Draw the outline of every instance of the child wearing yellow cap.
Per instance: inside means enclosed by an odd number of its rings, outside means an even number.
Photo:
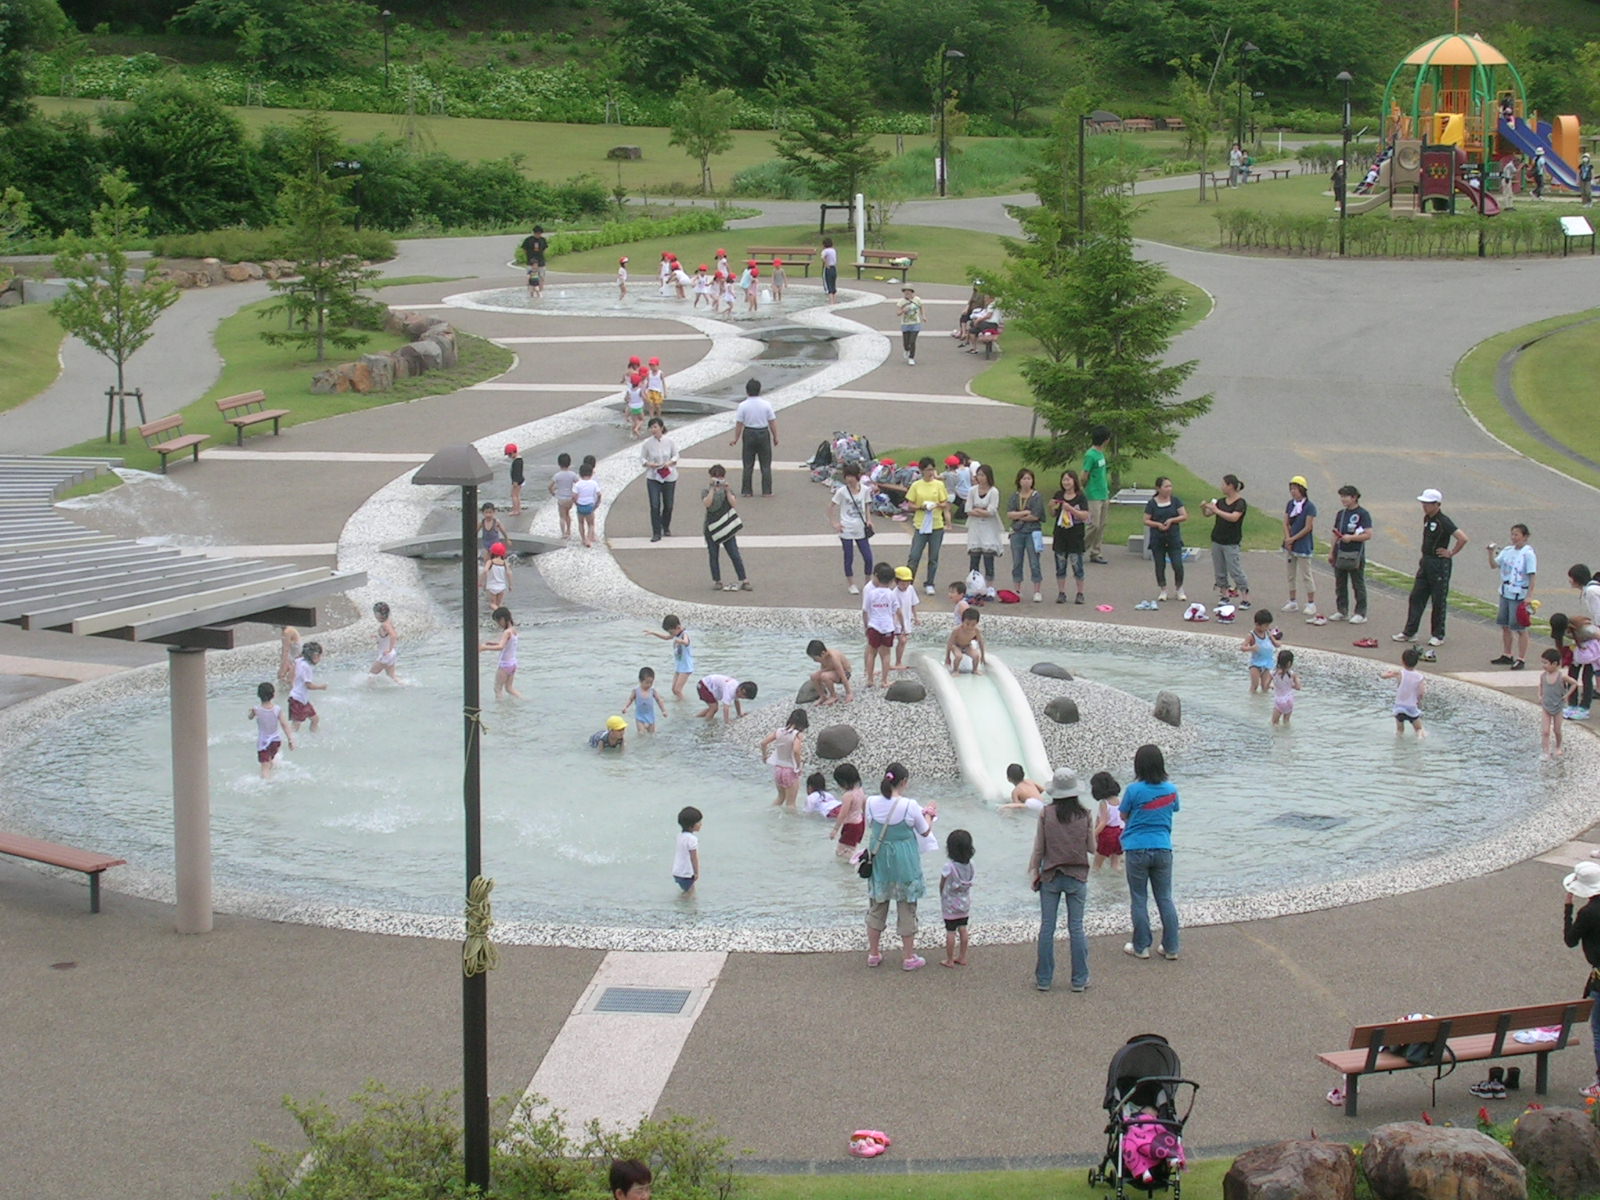
[[[603,751],[610,750],[621,751],[624,747],[624,741],[627,722],[621,715],[613,715],[606,718],[606,728],[595,733],[589,738],[589,746]]]

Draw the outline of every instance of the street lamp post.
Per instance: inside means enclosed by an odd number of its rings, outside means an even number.
[[[947,119],[948,77],[950,60],[965,58],[964,52],[956,49],[946,49],[941,59],[938,104],[939,102],[939,138],[937,178],[938,197],[946,197],[947,187],[948,161]]]
[[[1335,79],[1343,85],[1342,136],[1341,165],[1339,169],[1339,253],[1342,258],[1346,252],[1346,219],[1348,184],[1348,149],[1351,133],[1352,119],[1350,94],[1353,77],[1348,71],[1341,71]]]
[[[1236,142],[1242,149],[1245,144],[1245,123],[1244,119],[1245,97],[1245,66],[1247,56],[1257,52],[1259,48],[1247,41],[1240,48],[1240,52],[1237,70],[1238,78],[1238,108]]]
[[[1077,221],[1080,247],[1086,235],[1086,126],[1092,117],[1080,113],[1078,120],[1077,189]]]
[[[381,12],[382,26],[385,90],[390,90],[390,59],[389,44],[390,30],[393,17],[393,13],[386,9]]]
[[[487,1193],[490,1185],[490,1132],[487,1057],[487,980],[484,969],[492,964],[492,952],[474,954],[475,948],[487,945],[488,909],[486,881],[481,879],[480,704],[478,650],[479,645],[476,530],[478,486],[493,479],[493,473],[473,445],[451,445],[438,452],[413,475],[413,484],[461,488],[463,711],[465,740],[463,789],[467,912],[467,947],[463,969],[463,1083],[465,1182]]]

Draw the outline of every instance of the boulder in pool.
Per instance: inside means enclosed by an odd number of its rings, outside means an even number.
[[[1154,718],[1175,727],[1181,726],[1181,700],[1175,692],[1162,690],[1157,696],[1153,707],[1152,714]]]
[[[847,757],[857,749],[861,741],[860,735],[855,728],[847,724],[835,724],[824,728],[817,734],[815,742],[815,753],[819,758],[831,760],[841,760]]]
[[[1047,662],[1041,662],[1033,665],[1030,670],[1032,674],[1066,681],[1070,681],[1074,678],[1070,671],[1058,664]]]
[[[820,696],[814,683],[808,679],[798,690],[794,702],[798,704],[804,704],[813,703],[819,700]]]
[[[884,696],[886,701],[909,703],[921,702],[926,699],[927,693],[923,684],[913,679],[902,679],[895,682],[886,689]]]
[[[1077,703],[1071,697],[1060,696],[1052,699],[1047,703],[1044,710],[1046,717],[1058,724],[1070,724],[1077,723],[1080,719],[1080,713]]]

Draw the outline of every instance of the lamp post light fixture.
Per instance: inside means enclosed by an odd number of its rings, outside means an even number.
[[[1347,209],[1349,144],[1352,124],[1351,97],[1351,85],[1354,77],[1347,71],[1341,71],[1335,79],[1343,85],[1342,136],[1341,164],[1339,168],[1338,194],[1339,216],[1339,253],[1342,258],[1346,251],[1346,213]]]
[[[1086,217],[1086,128],[1092,117],[1081,113],[1078,119],[1077,172],[1077,223],[1080,247],[1085,238],[1087,226]]]
[[[494,478],[492,470],[472,444],[446,446],[418,469],[411,479],[415,485],[459,487],[461,491],[463,710],[465,741],[463,786],[466,894],[468,905],[468,949],[463,968],[463,1083],[465,1182],[487,1193],[490,1183],[490,1115],[487,1060],[487,980],[483,969],[476,969],[471,952],[474,936],[487,943],[487,901],[481,873],[481,797],[479,643],[476,528],[478,487]],[[482,923],[475,922],[474,908],[482,912]]]
[[[1242,149],[1245,144],[1245,122],[1244,118],[1245,100],[1245,68],[1247,56],[1258,52],[1258,47],[1248,41],[1241,45],[1237,70],[1238,80],[1238,108],[1236,142]]]
[[[947,121],[949,67],[952,60],[966,58],[965,54],[957,49],[946,49],[942,56],[940,66],[939,97],[939,137],[937,173],[937,192],[940,199],[947,195],[948,156]]]
[[[384,85],[386,92],[390,87],[390,59],[389,42],[391,25],[393,18],[393,12],[386,9],[381,12],[383,45],[384,71]]]

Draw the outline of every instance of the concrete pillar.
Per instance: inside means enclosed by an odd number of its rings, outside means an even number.
[[[173,646],[169,652],[170,701],[173,778],[176,900],[176,928],[179,933],[206,933],[213,927],[207,710],[204,650]]]

